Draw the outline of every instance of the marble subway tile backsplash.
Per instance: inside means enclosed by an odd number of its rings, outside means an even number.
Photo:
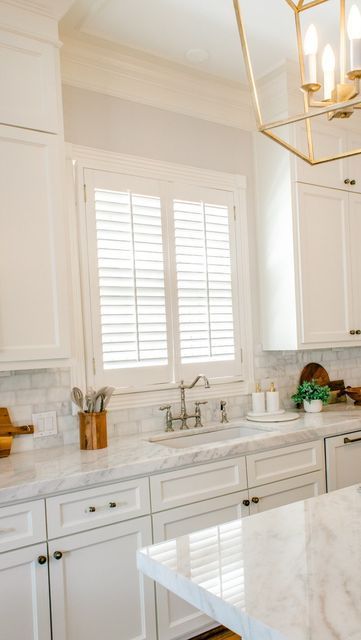
[[[48,411],[57,411],[58,435],[35,439],[28,436],[14,438],[13,452],[40,447],[48,447],[78,442],[78,429],[77,416],[72,415],[72,405],[70,399],[70,369],[45,369],[33,371],[23,371],[0,374],[0,406],[8,407],[13,421],[18,424],[31,422],[31,414]],[[255,380],[260,382],[263,389],[267,389],[273,381],[280,392],[281,401],[286,409],[293,406],[290,397],[296,388],[301,370],[308,362],[317,362],[323,365],[329,373],[331,379],[344,379],[346,385],[361,385],[361,348],[331,349],[300,352],[263,352],[261,346],[256,346],[254,357],[254,368]],[[125,434],[146,433],[164,428],[164,416],[155,405],[150,407],[110,411],[108,415],[108,438]],[[205,424],[219,420],[220,411],[219,404],[221,398],[227,400],[229,418],[236,418],[244,416],[250,408],[250,397],[241,395],[228,398],[220,392],[220,398],[210,400],[202,409],[203,420]],[[174,413],[178,410],[178,406],[174,405]]]

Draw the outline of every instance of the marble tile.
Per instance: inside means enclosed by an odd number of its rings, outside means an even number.
[[[243,640],[361,640],[361,553],[360,549],[361,487],[355,486],[319,497],[296,503],[253,516],[200,531],[146,548],[138,552],[138,567],[142,572],[242,637]]]

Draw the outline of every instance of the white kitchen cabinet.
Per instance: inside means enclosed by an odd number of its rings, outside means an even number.
[[[257,487],[249,490],[250,510],[251,515],[298,501],[317,496],[324,493],[326,489],[325,484],[324,471],[317,471],[317,472],[305,474],[298,477],[287,479]]]
[[[7,31],[0,31],[0,70],[1,84],[0,123],[32,129],[57,133],[62,130],[62,119],[60,89],[60,75],[58,69],[59,50],[57,46],[34,38],[30,38]]]
[[[312,166],[297,157],[291,159],[294,163],[294,178],[298,181],[314,185],[346,190],[351,193],[361,191],[361,157],[357,155]],[[311,125],[313,134],[314,151],[317,158],[333,156],[354,149],[361,148],[361,135],[356,131],[350,131],[348,125],[344,128],[335,122],[331,123],[325,123],[313,120]],[[305,146],[306,138],[303,125],[298,125],[296,134],[298,147],[307,152]]]
[[[155,543],[191,533],[248,515],[249,511],[248,506],[243,505],[243,500],[248,500],[248,491],[243,491],[181,507],[158,513],[153,516],[153,530]],[[204,629],[216,625],[213,621],[202,613],[161,586],[156,585],[157,600],[158,640],[174,640],[178,638],[192,637]],[[201,543],[195,533],[194,540],[194,554]]]
[[[48,569],[46,560],[47,554],[46,544],[43,543],[0,554],[0,637],[4,640],[51,640],[49,601]]]
[[[361,483],[361,431],[357,431],[337,436],[330,437],[325,439],[326,457],[327,490],[331,491],[343,488],[354,484]]]
[[[276,481],[285,479],[324,469],[324,460],[323,447],[321,441],[313,441],[265,451],[259,452],[246,456],[248,484],[249,488],[256,487],[260,485],[273,483]]]
[[[334,344],[346,342],[354,344],[356,336],[349,334],[358,324],[354,314],[354,302],[350,250],[350,230],[349,195],[344,191],[302,184],[297,186],[299,267],[299,309],[300,339],[303,344]]]
[[[154,585],[137,570],[136,561],[136,550],[152,543],[151,524],[151,516],[147,516],[65,537],[49,542],[49,553],[53,640],[145,640],[156,640]]]
[[[57,136],[0,125],[0,229],[2,240],[2,248],[0,254],[0,361],[2,369],[14,369],[26,366],[36,366],[35,361],[64,359],[69,356],[68,319],[69,305],[67,290],[67,267],[65,215],[63,204],[63,181],[64,150],[63,145]]]

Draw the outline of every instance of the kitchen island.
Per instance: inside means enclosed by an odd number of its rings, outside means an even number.
[[[345,489],[200,531],[142,549],[138,553],[138,566],[140,571],[239,635],[245,640],[361,640],[361,487],[356,485]]]

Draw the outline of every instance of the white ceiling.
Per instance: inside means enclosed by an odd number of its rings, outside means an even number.
[[[244,68],[232,0],[76,0],[61,24],[61,33],[83,38],[99,38],[112,44],[128,47],[183,65],[236,82],[245,80]],[[255,69],[258,76],[281,64],[284,59],[297,59],[293,12],[284,0],[241,0],[251,45],[251,52],[256,62]],[[334,35],[323,33],[332,21],[333,11],[339,4],[339,0],[330,0],[316,9],[310,21],[308,14],[313,12],[304,12],[305,26],[314,18],[320,31],[320,39],[322,45]],[[207,51],[208,58],[201,62],[190,62],[185,55],[193,48]]]

